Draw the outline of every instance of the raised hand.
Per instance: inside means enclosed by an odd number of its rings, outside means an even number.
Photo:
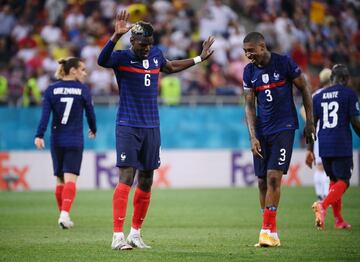
[[[208,39],[203,42],[203,48],[201,53],[200,56],[202,60],[202,61],[207,59],[213,54],[214,50],[211,50],[211,47],[215,40],[216,39],[212,36],[211,35]]]
[[[122,35],[126,33],[130,30],[132,26],[128,24],[129,14],[126,10],[122,10],[116,15],[115,24],[115,31],[112,38],[114,39],[111,39],[117,41]]]

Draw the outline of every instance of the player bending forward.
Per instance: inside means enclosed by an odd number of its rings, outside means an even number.
[[[315,130],[313,122],[311,98],[309,89],[300,68],[288,57],[273,53],[267,50],[264,37],[259,32],[251,32],[244,39],[244,48],[245,54],[251,62],[245,67],[243,76],[246,104],[245,108],[248,127],[252,148],[255,174],[258,178],[260,204],[263,211],[263,222],[259,237],[259,241],[255,246],[280,246],[280,240],[277,233],[276,220],[277,212],[280,199],[281,182],[283,174],[287,173],[291,159],[295,131],[298,127],[298,122],[296,110],[293,99],[293,84],[301,91],[306,115],[306,124],[304,132],[308,143],[313,141]],[[255,107],[255,99],[257,103],[257,111]]]
[[[157,102],[159,72],[172,73],[181,71],[209,58],[213,51],[209,49],[215,40],[210,36],[203,44],[203,49],[200,55],[192,59],[169,61],[165,59],[161,50],[153,46],[153,27],[148,23],[140,21],[132,26],[127,25],[129,14],[125,11],[121,11],[117,16],[115,23],[115,31],[99,55],[98,64],[104,67],[113,69],[116,77],[119,88],[120,99],[116,122],[116,139],[117,165],[119,169],[119,182],[114,190],[113,199],[113,239],[111,247],[116,250],[127,250],[133,247],[142,248],[151,248],[142,241],[140,231],[150,203],[151,191],[153,180],[154,170],[160,166],[160,143],[159,116]],[[133,183],[136,171],[138,174],[138,183],[135,191],[133,203],[134,207],[131,230],[126,240],[124,236],[123,229],[126,214],[129,192]],[[131,28],[131,49],[125,50],[113,51],[115,45],[122,35],[126,34]]]

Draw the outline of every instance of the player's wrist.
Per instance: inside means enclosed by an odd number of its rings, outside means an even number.
[[[201,57],[202,56],[197,56],[193,58],[194,64],[197,64],[202,62],[203,61]]]
[[[115,43],[120,39],[123,34],[120,34],[115,32],[115,34],[114,32],[110,39]]]

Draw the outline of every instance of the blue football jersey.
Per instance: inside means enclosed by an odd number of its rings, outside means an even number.
[[[44,138],[43,137],[47,127],[50,115],[52,112],[51,137],[51,144],[56,146],[67,147],[83,147],[83,112],[85,111],[89,127],[96,134],[96,120],[90,92],[89,88],[78,81],[65,81],[61,80],[49,86],[44,93],[41,119],[37,130],[36,137]]]
[[[119,125],[146,128],[150,128],[159,127],[159,116],[157,100],[158,94],[158,83],[160,70],[166,63],[163,53],[156,47],[151,48],[147,59],[140,59],[130,50],[125,50],[113,51],[115,43],[110,40],[105,46],[99,56],[98,64],[104,67],[113,68],[119,88],[120,101],[117,114],[116,124]]]
[[[257,112],[256,131],[258,136],[272,134],[284,130],[298,129],[298,120],[295,105],[293,99],[292,81],[301,74],[301,70],[289,57],[280,55],[275,53],[271,53],[271,58],[268,64],[263,67],[258,67],[254,64],[250,63],[245,67],[243,77],[244,84],[243,82],[244,89],[253,89],[255,90],[257,105]]]
[[[355,92],[349,88],[342,85],[335,85],[324,89],[323,89],[313,97],[313,107],[315,119],[318,119],[319,123],[318,140],[319,138],[319,155],[322,157],[343,157],[352,156],[352,136],[350,124],[351,117],[354,116],[359,115],[359,105],[357,96]]]

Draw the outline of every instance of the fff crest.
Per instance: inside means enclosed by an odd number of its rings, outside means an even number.
[[[143,67],[146,69],[150,68],[149,67],[149,60],[145,59],[147,60],[143,60]]]
[[[153,61],[156,67],[158,67],[158,60],[155,58],[153,58]]]

